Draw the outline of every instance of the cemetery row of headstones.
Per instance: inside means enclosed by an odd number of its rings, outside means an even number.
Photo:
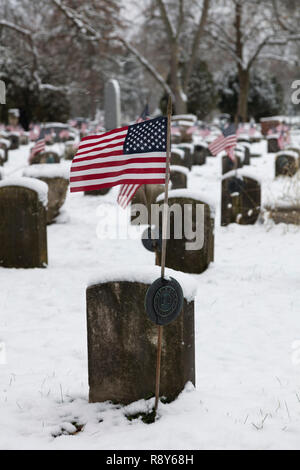
[[[122,276],[118,273],[110,278],[106,277],[92,284],[87,290],[87,313],[90,402],[110,400],[125,404],[141,398],[148,398],[154,390],[156,343],[156,327],[144,314],[144,297],[150,284],[158,275],[161,262],[161,247],[160,238],[162,221],[160,216],[156,232],[157,242],[147,248],[154,252],[156,265],[149,275],[144,272],[126,273]],[[24,173],[24,178],[17,181],[5,180],[0,184],[0,265],[7,267],[44,267],[47,263],[47,248],[46,223],[52,223],[64,201],[68,185],[68,179],[54,153],[42,152]],[[205,196],[189,192],[188,186],[188,174],[194,165],[204,165],[210,154],[206,143],[192,145],[187,136],[184,143],[179,141],[172,147],[170,180],[172,189],[169,195],[169,206],[177,205],[182,208],[180,224],[184,224],[184,209],[187,204],[190,208],[193,234],[197,228],[197,206],[202,205],[204,210],[201,229],[204,235],[202,243],[194,249],[187,249],[187,244],[196,241],[185,236],[180,239],[174,237],[176,219],[174,214],[170,214],[170,237],[167,242],[166,267],[173,269],[175,273],[203,273],[214,259],[214,206]],[[194,311],[194,300],[186,292],[182,314],[165,329],[162,353],[161,393],[169,400],[174,400],[187,381],[195,382]],[[256,222],[260,211],[261,193],[259,182],[250,176],[242,166],[250,164],[250,143],[241,139],[237,147],[235,164],[225,155],[222,160],[222,191],[221,224],[226,225],[231,223],[252,224]],[[164,187],[159,185],[146,185],[138,190],[132,202],[146,205],[148,210],[147,224],[152,227],[151,205],[155,203],[162,204]],[[119,91],[117,84],[113,81],[108,84],[106,92],[107,128],[119,127],[120,121]],[[299,155],[293,150],[277,155],[276,164],[279,174],[289,174],[298,168]],[[65,157],[71,159],[75,150],[73,144],[67,144]],[[108,190],[91,193],[96,196],[105,194]],[[136,218],[132,215],[132,224]],[[181,282],[185,278],[180,274]]]

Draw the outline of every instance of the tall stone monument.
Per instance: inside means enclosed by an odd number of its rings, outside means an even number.
[[[117,128],[121,126],[121,116],[120,93],[120,89],[118,81],[114,79],[110,79],[107,83],[105,87],[105,100],[104,104],[105,112],[105,126],[106,130],[111,130]]]

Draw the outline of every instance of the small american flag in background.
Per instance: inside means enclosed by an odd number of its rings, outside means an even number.
[[[167,136],[167,118],[161,117],[113,130],[100,135],[85,136],[81,141],[77,152],[72,162],[70,180],[70,192],[85,191],[90,191],[122,184],[163,184],[165,180]]]
[[[130,202],[141,185],[139,184],[123,184],[120,189],[120,190],[117,201],[120,206],[124,209],[127,207]],[[136,121],[136,123],[144,122],[145,121],[150,119],[150,116],[149,107],[147,103],[143,111]]]
[[[236,128],[235,124],[231,124],[223,130],[223,134],[216,139],[209,145],[209,149],[213,155],[217,155],[219,153],[224,150],[226,151],[228,156],[231,160],[235,161],[234,149],[237,143]]]
[[[32,161],[32,160],[38,153],[46,151],[45,150],[45,139],[41,139],[37,141],[36,141],[35,145],[32,148],[30,154],[30,161]]]

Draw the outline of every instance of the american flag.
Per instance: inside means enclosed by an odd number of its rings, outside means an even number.
[[[235,161],[234,149],[237,143],[236,128],[235,124],[231,124],[226,128],[224,129],[222,135],[213,141],[208,147],[212,154],[216,155],[225,149],[229,158],[233,161]]]
[[[276,130],[279,134],[278,141],[278,145],[281,150],[283,150],[287,144],[291,143],[290,142],[289,127],[284,124],[281,124],[276,127]]]
[[[71,192],[84,191],[90,191],[122,184],[163,184],[165,180],[167,136],[167,118],[160,117],[151,120],[112,130],[100,135],[85,136],[81,141],[77,152],[72,162],[70,180],[70,186]]]
[[[117,201],[120,206],[124,209],[127,207],[130,202],[141,185],[139,184],[123,184],[120,189]],[[143,111],[139,117],[137,118],[136,123],[144,122],[145,121],[150,119],[150,116],[149,107],[147,103]]]
[[[41,139],[37,141],[36,141],[35,145],[32,148],[30,154],[30,161],[32,161],[35,156],[36,155],[41,152],[45,151],[45,139]]]

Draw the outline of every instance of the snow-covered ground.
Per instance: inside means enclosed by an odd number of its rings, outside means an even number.
[[[124,408],[107,403],[88,404],[85,288],[89,279],[118,266],[154,265],[154,256],[143,248],[139,239],[121,240],[105,239],[104,232],[114,229],[117,211],[116,201],[117,188],[102,198],[69,194],[57,223],[48,227],[48,249],[49,265],[47,269],[20,270],[0,268],[0,341],[6,344],[7,364],[0,367],[0,448],[97,449],[300,449],[300,305],[300,233],[298,227],[257,223],[253,226],[232,225],[220,228],[220,160],[210,157],[204,167],[194,167],[189,177],[189,188],[204,192],[217,203],[215,242],[215,261],[204,274],[194,277],[198,285],[196,308],[196,389],[189,384],[175,402],[159,406],[159,418],[155,424],[148,425],[139,420],[129,422],[125,416],[128,411],[144,410],[153,403],[139,402]],[[251,167],[263,183],[263,198],[274,190],[274,156],[265,155],[252,161]],[[16,176],[21,174],[28,157],[28,146],[12,152],[5,168],[5,175]],[[253,146],[253,153],[264,151],[264,143]],[[81,432],[71,435],[77,430],[73,423],[84,425]],[[125,212],[119,223],[126,227]]]

